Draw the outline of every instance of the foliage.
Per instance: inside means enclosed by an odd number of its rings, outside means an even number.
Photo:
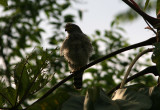
[[[157,4],[156,13],[157,15],[160,11],[160,0],[157,0]]]
[[[152,55],[152,60],[155,64],[156,62],[157,68],[157,69],[159,72],[160,74],[160,61],[159,63],[160,59],[160,55],[159,57],[160,49],[160,43],[157,43],[156,42],[154,51]]]
[[[7,0],[1,0],[0,3],[0,4],[4,6],[8,6]]]
[[[23,105],[21,104],[25,102],[23,101],[27,99],[31,100],[37,91],[41,90],[52,78],[53,74],[48,74],[47,70],[48,71],[50,55],[48,51],[43,51],[43,50],[39,48],[39,50],[35,51],[25,59],[22,59],[22,61],[16,64],[15,69],[14,67],[14,72],[12,76],[14,79],[15,80],[11,83],[15,85],[15,87],[7,86],[5,82],[2,82],[1,85],[1,92],[0,90],[1,98],[2,102],[0,103],[0,107],[4,106],[4,105],[11,108],[12,107],[16,106]]]
[[[157,95],[157,91],[158,93],[160,89],[158,86],[152,87],[145,87],[144,85],[140,84],[136,85],[134,85],[127,87],[123,89],[119,89],[113,96],[112,99],[109,98],[101,88],[97,87],[92,88],[88,88],[87,92],[86,92],[85,96],[81,96],[65,93],[67,97],[60,98],[63,96],[63,92],[61,97],[59,94],[53,96],[55,97],[55,96],[60,97],[55,99],[64,100],[60,102],[62,102],[65,104],[61,105],[58,100],[57,102],[62,110],[100,110],[104,109],[111,110],[122,110],[120,109],[127,110],[150,110],[154,110],[159,108],[159,103],[160,103],[159,99],[160,97],[158,96]],[[49,101],[46,103],[41,103],[32,107],[32,109],[37,110],[38,108],[39,110],[40,104],[42,109],[43,107],[41,106],[45,106],[48,108],[45,110],[50,110],[53,108],[57,109],[55,108],[58,107],[54,105],[54,101],[51,102],[53,102],[52,105],[49,105],[50,102]]]
[[[119,23],[126,23],[134,21],[139,17],[141,16],[138,16],[138,15],[133,9],[129,8],[128,10],[121,12],[120,13],[116,15],[115,19],[119,21]],[[156,4],[156,0],[146,0],[140,1],[142,0],[136,0],[136,1],[141,8],[145,10],[145,12],[149,13],[153,11],[155,11]]]

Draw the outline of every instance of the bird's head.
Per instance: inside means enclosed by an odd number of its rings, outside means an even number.
[[[66,30],[69,34],[74,32],[78,32],[82,33],[82,32],[79,26],[75,24],[69,23],[67,23],[65,27],[65,32]]]

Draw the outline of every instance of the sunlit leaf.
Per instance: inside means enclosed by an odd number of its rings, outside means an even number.
[[[151,108],[152,104],[152,102],[149,96],[147,95],[149,94],[145,94],[148,92],[148,88],[142,88],[144,89],[139,88],[139,85],[135,85],[135,86],[132,87],[132,86],[127,87],[129,88],[119,89],[115,92],[113,98],[111,99],[116,101],[115,102],[119,105],[121,109],[126,110],[130,110],[128,109],[135,110],[143,110],[141,109],[147,110]]]
[[[146,0],[144,9],[145,11],[147,7],[150,1],[151,0]]]

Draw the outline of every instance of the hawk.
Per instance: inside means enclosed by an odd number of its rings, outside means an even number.
[[[86,65],[88,61],[93,49],[92,50],[92,45],[89,39],[82,31],[78,25],[70,23],[67,23],[65,27],[65,31],[67,31],[68,35],[64,41],[63,42],[62,47],[61,45],[60,52],[62,56],[63,54],[65,58],[68,63],[70,71],[73,72],[78,70],[82,67]],[[74,76],[74,85],[76,89],[81,89],[82,87],[82,77],[84,70],[81,74],[77,75]]]

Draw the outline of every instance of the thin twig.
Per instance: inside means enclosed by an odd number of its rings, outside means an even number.
[[[138,54],[135,58],[131,63],[128,68],[123,80],[121,84],[120,88],[121,90],[124,86],[127,78],[132,68],[139,58],[143,55],[149,52],[152,52],[153,50],[153,48],[149,48],[151,49],[147,49]]]
[[[157,34],[157,33],[150,25],[147,20],[144,19],[144,20],[149,27],[153,32],[153,33]]]

